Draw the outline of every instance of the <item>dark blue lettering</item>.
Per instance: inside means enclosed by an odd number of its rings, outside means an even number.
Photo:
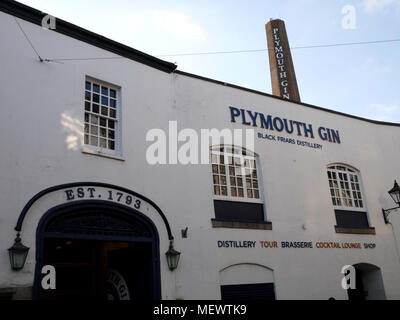
[[[278,132],[279,132],[283,131],[284,127],[282,119],[278,117],[275,117],[273,121],[274,127]],[[277,124],[278,120],[279,122],[279,127]]]
[[[327,139],[326,128],[324,127],[319,127],[318,132],[319,135],[322,140],[326,141]]]
[[[269,129],[270,130],[274,130],[273,127],[272,123],[272,119],[271,115],[268,115],[267,117],[267,121],[264,116],[264,115],[260,113],[259,115],[260,117],[261,124],[261,128]]]
[[[311,136],[311,138],[315,138],[314,137],[312,126],[311,124],[307,125],[310,127],[308,129],[307,126],[305,123],[303,123],[304,127],[305,137],[308,137],[309,132]]]
[[[238,117],[240,114],[240,110],[231,106],[228,108],[230,108],[231,114],[231,122],[235,123],[236,122],[235,117]]]
[[[290,120],[290,124],[291,128],[290,131],[288,127],[288,123],[287,119],[283,119],[285,127],[286,132],[290,134],[292,134],[294,129],[293,128],[293,122],[294,121]]]
[[[253,127],[257,127],[256,118],[257,120],[258,113],[259,112],[255,112],[255,115],[253,115],[251,111],[247,110],[247,111],[251,118],[253,123]]]
[[[65,190],[65,192],[67,196],[67,200],[73,200],[74,198],[73,190]]]
[[[340,145],[340,141],[339,132],[336,130],[335,132],[332,128],[331,131],[334,144],[335,143],[339,143]]]
[[[302,136],[300,127],[302,123],[301,123],[297,121],[293,121],[294,125],[295,124],[297,128],[297,134],[298,136]]]
[[[86,189],[90,192],[90,198],[93,198],[94,197],[93,193],[95,190],[95,188],[90,188]]]
[[[78,188],[77,190],[77,194],[78,198],[83,198],[84,196],[84,192],[83,188]]]
[[[251,125],[251,124],[250,122],[246,122],[245,114],[245,110],[243,109],[239,109],[241,110],[242,118],[242,124],[245,125]]]

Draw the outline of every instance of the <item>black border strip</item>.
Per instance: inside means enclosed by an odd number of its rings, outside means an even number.
[[[396,123],[386,122],[368,119],[353,115],[344,113],[337,111],[317,106],[305,103],[287,99],[277,96],[263,92],[252,89],[247,88],[232,84],[217,80],[205,77],[190,73],[178,70],[175,70],[174,73],[177,74],[205,81],[232,88],[260,95],[280,100],[293,103],[317,110],[326,112],[359,120],[364,121],[375,124],[391,126],[400,127],[400,123]]]
[[[97,182],[77,182],[71,183],[63,184],[55,186],[42,190],[29,200],[29,201],[24,207],[20,214],[16,225],[14,229],[18,232],[21,232],[23,222],[26,215],[28,211],[31,207],[38,199],[47,194],[53,192],[63,189],[76,187],[81,186],[95,186],[99,187],[115,189],[132,195],[141,199],[147,202],[155,208],[162,218],[167,230],[169,240],[173,240],[174,238],[171,231],[169,223],[166,217],[162,211],[154,202],[147,198],[137,193],[125,188],[105,183]]]
[[[95,46],[102,49],[106,50],[121,56],[141,63],[165,72],[170,73],[176,69],[177,65],[157,58],[132,48],[100,35],[82,28],[58,18],[56,18],[56,29],[54,31]],[[6,13],[35,24],[41,26],[41,22],[46,13],[12,0],[0,0],[0,10]]]

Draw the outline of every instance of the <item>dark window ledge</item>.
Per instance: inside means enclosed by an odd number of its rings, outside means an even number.
[[[364,228],[355,228],[341,227],[335,226],[335,229],[336,233],[356,234],[367,234],[374,235],[376,234],[375,229],[374,227]]]
[[[211,219],[213,228],[228,228],[245,229],[249,229],[268,230],[272,230],[272,223],[267,221],[268,222],[259,222],[239,221],[225,220]]]

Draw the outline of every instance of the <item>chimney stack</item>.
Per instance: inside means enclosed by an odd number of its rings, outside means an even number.
[[[266,30],[268,47],[272,89],[272,94],[283,98],[300,102],[300,97],[294,68],[289,44],[284,21],[279,19],[273,20],[271,19],[265,26]]]

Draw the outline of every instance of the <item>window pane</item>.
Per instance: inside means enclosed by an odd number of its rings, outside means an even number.
[[[89,136],[88,135],[84,135],[84,142],[85,144],[89,144]]]
[[[105,116],[108,116],[108,108],[106,107],[101,107],[101,114]]]
[[[89,101],[91,100],[91,96],[90,92],[86,91],[85,92],[85,99]]]
[[[114,150],[115,149],[115,145],[114,141],[109,140],[108,143],[108,145],[109,149]]]
[[[85,109],[86,111],[90,111],[90,102],[85,101]]]
[[[106,131],[108,131],[104,128],[100,128],[100,136],[102,137],[106,137]]]
[[[91,136],[90,137],[90,144],[94,146],[97,146],[98,142],[97,144],[98,140],[97,137]]]
[[[115,139],[115,131],[111,130],[108,130],[108,138],[113,139]]]
[[[102,87],[102,94],[104,95],[108,95],[108,88],[106,87]]]
[[[102,105],[108,106],[108,98],[103,96],[102,95],[101,100]]]
[[[217,163],[217,155],[216,154],[212,154],[211,156],[212,160],[212,163]]]
[[[251,188],[252,187],[251,184],[251,180],[250,179],[246,179],[246,188]]]
[[[91,115],[91,122],[92,124],[96,124],[97,126],[98,122],[99,117],[97,116]]]
[[[214,185],[215,184],[219,184],[219,176],[218,175],[214,175],[213,178]]]
[[[238,186],[243,186],[243,182],[242,178],[237,178],[237,182]]]
[[[233,186],[237,185],[236,184],[235,179],[236,178],[232,177],[230,179],[230,184]]]
[[[111,97],[116,98],[116,91],[112,89],[110,89],[110,95]]]
[[[104,118],[100,118],[100,125],[106,127],[106,119]]]
[[[257,198],[258,200],[259,196],[259,191],[258,190],[254,190],[254,198]]]
[[[85,89],[89,91],[91,90],[91,83],[87,81],[86,81],[85,85]]]
[[[98,84],[93,84],[93,91],[97,93],[99,93],[100,89],[100,88]]]
[[[250,189],[248,190],[247,191],[247,197],[249,198],[253,198],[252,190]]]
[[[212,167],[213,174],[214,173],[218,173],[218,165],[213,164]]]
[[[225,174],[226,173],[225,170],[225,166],[223,165],[221,165],[219,166],[221,174]]]
[[[90,129],[90,133],[96,135],[98,134],[98,130],[97,132],[98,127],[97,126],[93,126],[93,124]]]
[[[242,188],[238,188],[238,193],[239,197],[244,197],[244,193]]]
[[[95,113],[99,113],[99,105],[95,104],[94,103],[92,107],[93,109],[94,114]]]
[[[110,106],[114,108],[116,108],[116,100],[112,99],[110,99]]]
[[[227,194],[227,188],[228,187],[224,186],[221,188],[222,194],[222,195],[226,196]]]
[[[93,102],[98,103],[99,103],[99,95],[97,94],[93,94]]]
[[[100,139],[100,147],[106,148],[107,145],[106,140],[107,139]]]
[[[253,181],[253,188],[258,188],[258,184],[257,180],[253,180],[252,183]]]
[[[113,120],[108,120],[108,126],[109,128],[113,128],[114,130],[115,125],[115,121]]]
[[[226,176],[223,175],[219,178],[221,178],[221,183],[222,185],[226,185]]]
[[[231,188],[231,194],[234,198],[235,196],[236,198],[237,194],[236,188]]]
[[[85,122],[89,122],[89,114],[85,113]]]
[[[220,190],[219,186],[214,186],[214,194],[216,195],[220,195]]]

